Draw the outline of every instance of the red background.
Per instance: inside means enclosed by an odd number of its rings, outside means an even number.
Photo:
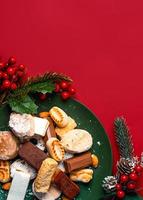
[[[36,74],[51,70],[65,73],[73,78],[78,92],[77,98],[95,112],[103,124],[111,140],[114,152],[114,157],[117,158],[117,154],[113,136],[112,126],[114,118],[119,115],[125,116],[132,132],[137,154],[139,155],[143,149],[142,141],[143,111],[143,61],[142,57],[143,49],[143,5],[142,1],[116,0],[66,0],[61,1],[53,0],[26,0],[22,1],[16,0],[10,1],[1,1],[0,6],[0,56],[7,58],[12,55],[16,56],[19,63],[23,63],[28,67],[30,74]]]

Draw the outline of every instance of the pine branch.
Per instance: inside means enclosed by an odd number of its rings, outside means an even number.
[[[61,73],[52,72],[48,72],[43,75],[38,75],[34,77],[30,77],[26,83],[21,87],[24,87],[30,85],[34,83],[44,82],[48,80],[55,81],[59,81],[64,80],[70,82],[72,82],[72,79],[69,77]]]
[[[44,93],[48,92],[51,93],[54,89],[54,83],[57,81],[65,80],[69,82],[72,82],[72,80],[67,76],[63,74],[54,72],[49,72],[42,75],[38,75],[34,77],[30,77],[27,81],[26,83],[25,83],[19,88],[8,96],[8,98],[17,98],[26,96],[29,92],[40,92]]]
[[[114,122],[114,126],[116,141],[118,145],[120,153],[120,156],[125,158],[128,159],[126,158],[132,159],[134,155],[134,149],[132,141],[132,137],[130,133],[129,129],[124,118],[123,117],[120,117],[116,118]]]

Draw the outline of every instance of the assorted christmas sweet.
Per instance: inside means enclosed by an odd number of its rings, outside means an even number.
[[[37,111],[38,106],[36,102],[37,95],[43,102],[52,93],[58,93],[64,101],[75,95],[75,90],[72,85],[72,80],[67,76],[53,72],[47,73],[41,76],[26,78],[25,65],[16,65],[16,59],[12,56],[6,63],[1,61],[0,64],[0,103],[9,105],[11,109],[11,113],[9,119],[9,131],[1,131],[0,138],[0,182],[2,185],[2,189],[9,191],[7,200],[19,200],[19,198],[24,200],[29,183],[32,181],[33,183],[32,187],[33,193],[39,200],[54,200],[62,195],[62,199],[74,199],[80,192],[80,188],[76,182],[82,182],[85,184],[92,181],[94,171],[92,168],[98,168],[98,157],[90,152],[93,142],[91,134],[85,130],[78,128],[76,121],[63,110],[57,106],[53,106],[50,110],[46,110],[39,113]]]
[[[26,69],[23,64],[17,65],[15,57],[11,57],[5,62],[0,59],[0,105],[8,104],[12,110],[9,121],[9,127],[11,131],[1,131],[0,138],[0,181],[3,190],[10,191],[6,200],[19,200],[19,197],[24,200],[29,182],[33,181],[32,189],[35,196],[40,200],[54,200],[58,198],[62,195],[62,200],[74,199],[80,193],[80,189],[76,182],[88,183],[92,180],[94,171],[93,168],[98,168],[98,157],[90,152],[93,142],[91,134],[84,129],[78,129],[76,121],[63,110],[55,105],[49,110],[38,113],[38,106],[35,99],[38,97],[41,101],[45,101],[48,96],[52,93],[59,94],[64,101],[75,95],[76,91],[72,84],[72,80],[68,77],[62,74],[51,72],[34,77],[27,77],[26,73]],[[107,176],[103,181],[103,187],[107,195],[102,199],[123,199],[128,194],[135,192],[143,192],[143,183],[141,177],[143,177],[143,153],[140,159],[134,155],[134,150],[130,133],[126,124],[124,118],[117,118],[114,125],[116,141],[119,147],[120,155],[120,159],[117,163],[117,173],[113,176]]]
[[[1,159],[0,164],[0,182],[4,184],[2,188],[9,191],[7,199],[10,200],[16,199],[19,194],[21,195],[21,199],[24,199],[29,182],[34,179],[33,186],[33,193],[38,199],[53,200],[58,198],[62,194],[69,199],[74,199],[80,192],[80,188],[75,182],[89,183],[93,177],[93,169],[87,167],[98,167],[98,157],[89,151],[93,144],[92,137],[87,131],[81,129],[77,129],[76,126],[69,126],[72,118],[60,108],[55,106],[48,111],[41,112],[38,116],[27,114],[11,113],[9,121],[9,127],[12,132],[2,131],[1,136],[0,155]],[[64,134],[60,134],[60,138],[56,133],[57,127],[62,131],[64,128]],[[22,187],[18,190],[18,184],[23,183]],[[14,193],[17,186],[16,194],[17,192],[16,198]],[[17,160],[17,155],[21,158]],[[75,120],[73,124],[76,124]]]
[[[115,134],[116,139],[119,149],[120,155],[120,159],[117,163],[117,173],[113,176],[108,176],[104,178],[103,183],[103,187],[105,191],[108,195],[107,194],[107,199],[124,199],[124,198],[127,194],[129,195],[133,193],[138,193],[143,190],[142,186],[139,182],[139,178],[143,176],[143,155],[142,155],[140,160],[136,155],[135,157],[134,150],[131,135],[127,126],[124,118],[122,117],[116,119],[114,124]],[[106,197],[103,198],[106,199]]]

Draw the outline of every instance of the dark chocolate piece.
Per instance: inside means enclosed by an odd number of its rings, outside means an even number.
[[[70,199],[74,199],[80,192],[80,189],[78,185],[77,185],[72,181],[70,179],[64,172],[60,171],[54,176],[54,183],[56,184],[59,189],[60,190],[61,190],[66,197]]]
[[[30,142],[26,142],[28,143],[24,143],[23,146],[22,144],[19,150],[19,156],[23,159],[30,165],[34,168],[38,170],[39,170],[40,167],[43,161],[44,160],[48,157],[45,153],[31,143]]]
[[[78,156],[76,156],[72,158],[67,159],[64,161],[64,165],[67,173],[69,173],[73,171],[74,170],[75,170],[87,167],[91,165],[92,165],[92,160],[91,153],[89,152],[85,152],[87,153],[84,153]]]

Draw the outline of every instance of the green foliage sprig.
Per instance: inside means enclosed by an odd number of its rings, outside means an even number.
[[[43,75],[39,75],[35,77],[31,77],[20,87],[16,90],[12,92],[9,93],[6,98],[6,103],[8,103],[13,111],[21,113],[27,113],[36,114],[38,106],[35,104],[34,99],[29,96],[29,95],[33,93],[40,92],[44,94],[47,93],[51,93],[54,91],[55,87],[55,82],[59,82],[63,80],[65,80],[69,82],[72,82],[71,78],[63,74],[54,72],[48,72]]]
[[[120,153],[120,157],[122,157],[127,159],[129,159],[127,158],[132,159],[134,155],[134,149],[132,141],[132,137],[130,133],[129,129],[124,118],[122,117],[117,117],[114,122],[114,126],[116,141],[118,145]]]

